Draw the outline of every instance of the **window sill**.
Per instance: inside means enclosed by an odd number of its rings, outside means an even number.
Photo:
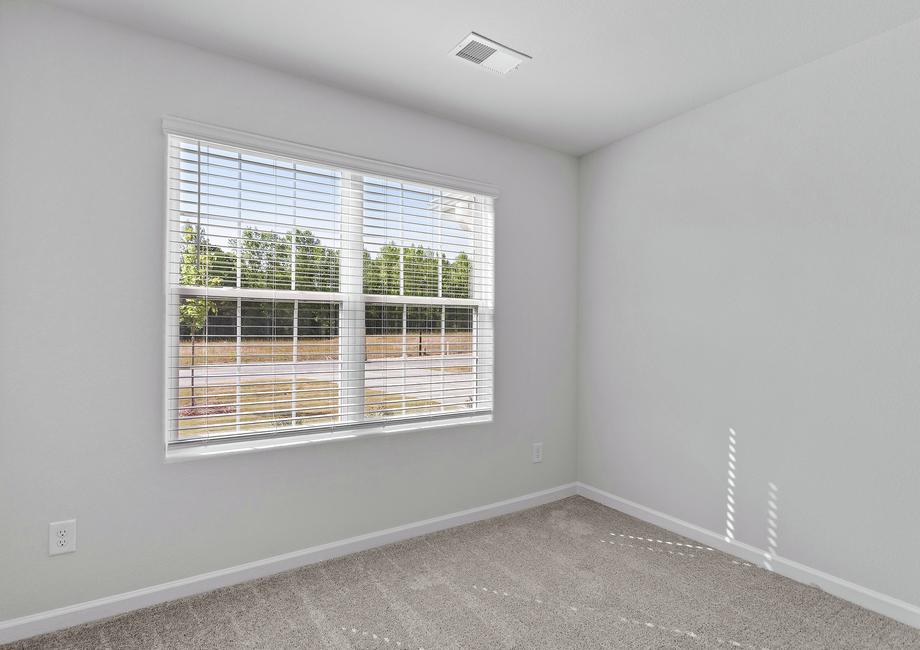
[[[296,447],[354,439],[389,435],[491,422],[493,418],[491,411],[481,412],[455,417],[442,417],[423,420],[409,420],[325,431],[279,436],[267,436],[242,440],[222,440],[218,442],[209,442],[178,444],[167,444],[164,462],[170,463],[234,455],[285,448]]]

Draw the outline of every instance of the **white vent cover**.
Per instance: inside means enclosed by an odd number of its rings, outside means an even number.
[[[506,74],[514,70],[523,62],[532,58],[530,56],[507,47],[499,43],[472,32],[453,49],[450,54],[475,65],[482,67],[499,74]]]

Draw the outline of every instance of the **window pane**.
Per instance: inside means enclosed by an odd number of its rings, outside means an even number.
[[[473,408],[476,401],[477,382],[472,353],[473,309],[469,307],[454,307],[419,305],[368,304],[366,308],[366,340],[367,360],[365,364],[366,416],[372,418],[395,416],[409,416],[454,411]]]
[[[473,351],[473,309],[468,307],[447,307],[445,315],[445,354],[469,357]]]
[[[482,218],[469,196],[382,179],[367,177],[363,185],[364,292],[368,294],[464,298],[471,297],[471,262],[475,241],[475,230]]]
[[[202,437],[335,423],[339,414],[339,304],[300,301],[214,300],[199,298],[184,298],[180,306],[179,326],[180,338],[178,373],[177,426],[179,438]]]
[[[341,247],[341,177],[336,171],[214,146],[204,143],[182,142],[178,145],[179,153],[171,159],[170,179],[177,194],[177,213],[171,223],[171,240],[182,258],[174,281],[179,285],[234,287],[281,290],[339,291],[339,251]]]

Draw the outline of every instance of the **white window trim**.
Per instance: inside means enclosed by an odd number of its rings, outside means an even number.
[[[233,455],[293,447],[300,447],[361,438],[385,436],[491,422],[493,418],[493,411],[479,412],[452,415],[439,415],[429,419],[416,417],[408,421],[393,420],[386,423],[376,422],[371,426],[353,425],[332,431],[323,431],[315,433],[299,433],[295,435],[271,435],[255,438],[167,448],[165,460],[170,463]]]
[[[197,441],[179,445],[170,438],[169,425],[164,421],[165,462],[174,462],[352,439],[488,422],[493,420],[495,383],[494,355],[490,355],[492,394],[490,408],[461,413],[423,415],[385,420],[333,425],[308,432],[301,429],[236,436],[215,441]],[[496,186],[455,176],[437,173],[238,130],[166,115],[162,121],[163,134],[221,143],[270,154],[309,161],[362,174],[385,176],[489,198],[494,206],[499,194]],[[364,309],[365,303],[429,304],[479,307],[484,317],[492,320],[492,338],[494,342],[494,275],[492,281],[492,300],[486,307],[479,299],[379,295],[367,296],[350,292],[290,292],[293,299],[338,301],[342,309]],[[176,295],[195,295],[204,292],[204,288],[170,286],[170,250],[167,244],[164,253],[164,295],[168,314],[170,299]],[[168,181],[169,151],[166,146],[164,185],[165,241],[169,242],[169,185]],[[171,374],[168,355],[164,353],[164,416],[168,413],[171,390]],[[245,297],[268,298],[276,294],[270,290],[250,289]],[[174,334],[168,322],[165,328],[166,347]],[[363,352],[361,356],[361,395],[363,399]],[[208,295],[220,294],[220,288],[207,288]],[[343,358],[343,374],[350,364],[348,358]],[[355,382],[348,382],[349,390],[342,392],[355,392]],[[232,289],[235,298],[240,294],[240,289]],[[360,288],[362,280],[359,276],[356,280]]]

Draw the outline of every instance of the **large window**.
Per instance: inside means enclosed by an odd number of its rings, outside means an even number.
[[[168,229],[167,418],[169,447],[297,435],[314,439],[468,419],[489,419],[493,390],[493,214],[491,197],[177,134],[168,135]]]

